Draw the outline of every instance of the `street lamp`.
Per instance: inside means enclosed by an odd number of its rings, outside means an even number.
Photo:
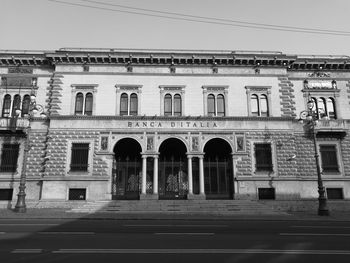
[[[22,169],[20,179],[19,190],[17,202],[14,211],[16,212],[25,213],[26,211],[25,196],[26,196],[25,192],[26,184],[26,167],[28,155],[28,153],[30,149],[30,135],[31,125],[30,127],[32,117],[38,113],[39,111],[41,117],[45,117],[46,116],[43,112],[43,107],[40,105],[36,104],[36,97],[34,91],[32,91],[30,97],[29,109],[29,113],[27,116],[29,124],[28,125],[24,130],[24,131],[26,138],[24,148],[24,153],[23,158]],[[21,110],[17,108],[16,113],[17,117],[21,115]]]
[[[320,167],[318,149],[317,151],[316,135],[315,128],[319,113],[318,114],[317,109],[313,111],[315,104],[314,102],[311,98],[307,103],[307,105],[308,111],[302,111],[300,115],[301,119],[305,119],[308,121],[308,125],[312,135],[314,145],[315,159],[317,172],[318,190],[319,195],[318,199],[319,203],[318,211],[318,215],[323,216],[329,216],[329,211],[327,205],[327,200],[325,196],[325,189],[323,185],[323,181],[322,180]]]

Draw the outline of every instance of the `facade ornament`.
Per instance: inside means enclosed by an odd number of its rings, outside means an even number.
[[[320,78],[325,77],[330,77],[330,73],[323,72],[319,71],[314,71],[316,72],[310,73],[309,72],[308,77],[316,77]]]

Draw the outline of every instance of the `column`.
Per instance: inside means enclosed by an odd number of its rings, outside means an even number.
[[[147,165],[147,156],[142,156],[142,183],[141,194],[146,195],[146,181],[147,177],[146,179]]]
[[[187,156],[188,160],[188,194],[192,195],[193,193],[193,184],[192,167],[192,156],[190,155]]]
[[[203,158],[204,158],[203,156],[199,156],[199,181],[200,191],[200,195],[205,195],[204,182],[204,171]]]
[[[154,156],[154,162],[153,179],[153,194],[158,194],[158,156]]]

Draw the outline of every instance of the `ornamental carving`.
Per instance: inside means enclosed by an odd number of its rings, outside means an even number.
[[[15,73],[19,74],[17,73],[26,74],[33,74],[33,69],[31,68],[27,68],[15,67],[11,67],[8,69],[8,73]]]
[[[322,72],[318,71],[314,71],[316,72],[310,73],[307,75],[310,77],[321,77],[319,78],[324,77],[330,77],[330,73]]]

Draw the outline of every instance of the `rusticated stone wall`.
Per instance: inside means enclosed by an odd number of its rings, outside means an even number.
[[[48,160],[46,164],[45,176],[63,176],[67,175],[67,169],[66,164],[69,168],[70,160],[67,160],[70,141],[79,140],[79,142],[85,142],[83,141],[89,142],[93,141],[90,150],[92,151],[93,159],[93,163],[88,165],[92,165],[92,176],[101,176],[107,174],[108,164],[103,160],[95,154],[98,150],[99,142],[99,132],[95,131],[77,130],[51,130],[49,134],[47,151],[47,155],[49,156]]]
[[[293,83],[289,80],[287,76],[285,77],[280,77],[278,78],[279,82],[279,88],[280,86],[279,92],[281,93],[280,97],[281,111],[281,117],[296,117],[295,98],[293,86]]]

